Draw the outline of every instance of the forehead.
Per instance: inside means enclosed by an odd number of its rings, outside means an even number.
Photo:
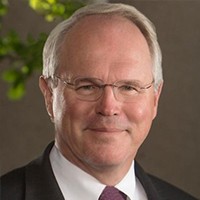
[[[92,15],[86,16],[81,19],[78,20],[68,31],[65,36],[64,43],[68,42],[69,46],[70,46],[70,40],[74,45],[77,40],[74,39],[82,40],[86,41],[90,39],[95,38],[95,36],[101,37],[102,36],[107,35],[108,37],[114,35],[118,35],[122,38],[125,33],[130,33],[131,37],[135,37],[133,36],[139,33],[139,34],[142,38],[146,40],[141,32],[134,22],[126,18],[127,17],[120,16],[116,14],[100,14],[96,15]],[[129,39],[128,37],[127,40]]]
[[[83,71],[91,73],[93,71],[103,70],[108,73],[107,69],[112,69],[117,70],[125,64],[132,65],[147,65],[147,63],[151,62],[150,54],[148,45],[143,35],[137,26],[131,21],[121,16],[113,15],[92,15],[83,18],[72,27],[66,35],[65,39],[62,44],[60,58],[63,71],[79,71],[79,73]]]

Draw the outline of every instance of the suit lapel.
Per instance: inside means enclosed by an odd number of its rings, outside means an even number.
[[[150,178],[139,165],[137,162],[135,166],[136,174],[136,175],[143,187],[147,195],[148,199],[149,200],[161,200],[161,198],[158,193],[152,182]]]
[[[26,196],[25,200],[56,200],[64,200],[64,198],[57,183],[52,170],[49,158],[49,154],[53,145],[53,143],[51,143],[47,148],[44,153],[40,158],[35,161],[34,161],[27,166],[25,170],[26,192],[25,191]]]
[[[49,154],[54,144],[54,142],[53,142],[49,144],[44,153],[40,158],[30,163],[25,169],[25,183],[26,187],[25,196],[25,200],[58,200],[64,200],[64,198],[60,189],[57,183],[54,175],[52,170],[49,158]],[[135,165],[136,175],[137,177],[141,183],[147,195],[148,199],[149,200],[161,200],[157,191],[148,175],[147,175],[139,165],[137,162]]]

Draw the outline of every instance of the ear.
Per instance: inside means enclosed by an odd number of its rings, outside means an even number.
[[[43,76],[40,76],[39,81],[39,86],[42,93],[44,97],[46,108],[49,115],[52,121],[53,121],[54,117],[53,112],[53,96],[52,91],[47,82]]]
[[[154,103],[154,118],[155,118],[157,114],[158,104],[162,90],[163,86],[163,82],[161,82],[157,90],[156,92],[155,90]]]

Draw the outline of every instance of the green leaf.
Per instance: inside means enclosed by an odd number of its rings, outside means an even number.
[[[23,74],[28,74],[30,70],[28,66],[27,67],[26,65],[22,67],[21,70]]]
[[[8,91],[7,96],[8,94],[9,99],[14,100],[19,100],[24,96],[25,92],[25,85],[24,83],[20,83],[15,86],[11,87]]]
[[[45,20],[49,22],[50,22],[54,21],[55,17],[53,16],[55,15],[49,14],[45,16]]]
[[[18,33],[14,31],[8,31],[4,36],[0,35],[0,61],[6,60],[9,65],[5,71],[1,73],[1,79],[2,79],[9,84],[8,97],[13,100],[19,100],[24,96],[25,92],[25,86],[30,77],[38,70],[42,70],[42,53],[44,44],[47,38],[47,34],[41,33],[38,38],[36,38],[28,34],[27,39],[25,40],[21,40]],[[86,1],[78,0],[28,0],[30,7],[35,11],[41,15],[49,22],[59,19],[65,19],[71,16],[72,13],[79,8],[85,5]],[[2,16],[6,14],[8,7],[8,0],[0,0],[0,30],[3,29],[2,24]]]
[[[0,16],[4,16],[7,12],[8,8],[8,1],[6,0],[0,0]]]
[[[56,2],[56,0],[48,0],[46,1],[50,4],[55,4]]]
[[[10,83],[14,83],[16,79],[20,78],[19,77],[19,73],[14,69],[9,69],[5,71],[4,71],[2,75],[2,79],[7,82]]]

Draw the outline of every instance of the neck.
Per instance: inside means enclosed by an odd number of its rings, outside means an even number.
[[[95,165],[88,162],[84,161],[78,157],[73,154],[73,152],[68,149],[63,150],[63,148],[60,148],[59,144],[58,147],[58,148],[62,155],[69,161],[81,169],[95,178],[100,182],[103,184],[110,186],[114,186],[120,182],[124,177],[127,173],[130,168],[132,163],[132,159],[129,159],[129,163],[127,165],[127,160],[123,163],[115,165],[99,165],[101,164]]]
[[[118,184],[124,177],[127,173],[131,166],[131,162],[130,165],[129,164],[127,168],[127,163],[124,167],[123,164],[115,166],[108,166],[94,167],[89,170],[82,168],[80,169],[84,170],[91,175],[101,182],[103,184],[110,186],[114,186]]]
[[[74,162],[74,160],[70,160],[67,158],[68,160],[81,169],[95,178],[100,182],[103,184],[110,186],[114,186],[118,184],[124,177],[127,173],[131,166],[132,162],[127,166],[127,162],[126,165],[120,164],[122,165],[107,166],[109,165],[103,166],[91,166],[91,165],[87,163],[87,164],[80,162]]]

